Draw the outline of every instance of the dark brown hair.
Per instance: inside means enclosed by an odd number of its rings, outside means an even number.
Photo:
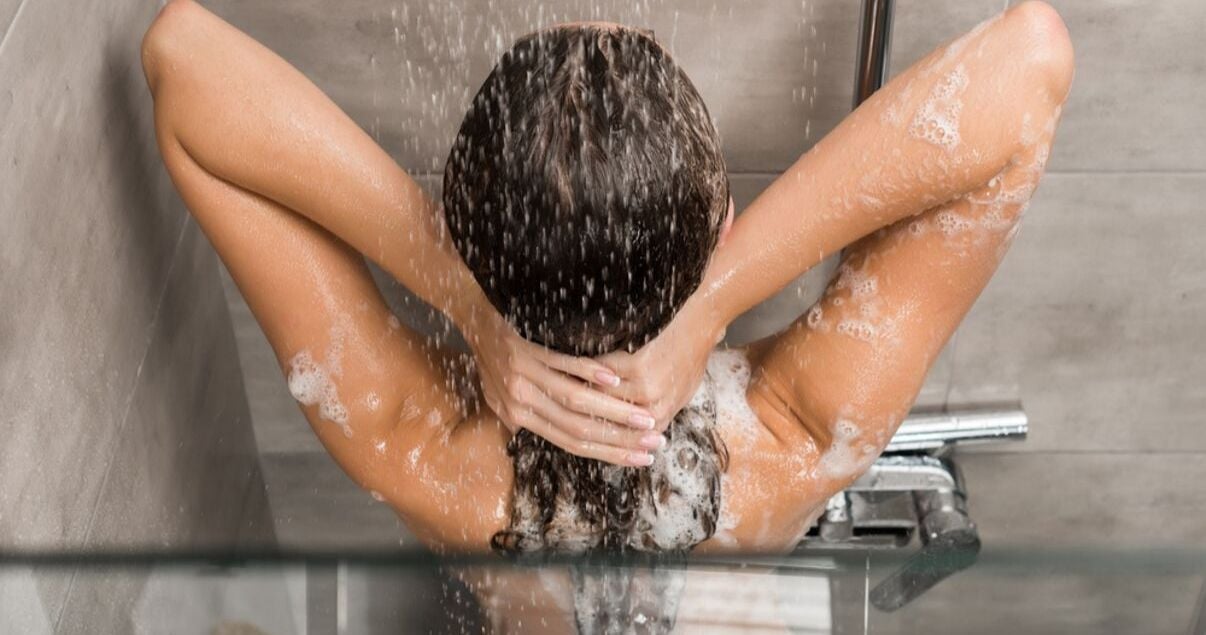
[[[493,305],[528,339],[560,351],[593,356],[621,348],[634,350],[657,335],[699,285],[728,210],[728,180],[717,134],[704,103],[688,78],[646,31],[589,23],[546,29],[521,38],[499,61],[476,95],[455,140],[444,173],[444,214],[455,246]]]
[[[554,27],[523,37],[503,56],[479,90],[463,122],[444,171],[444,205],[447,225],[457,250],[496,309],[528,339],[565,353],[594,356],[620,348],[635,350],[659,333],[700,283],[728,209],[728,180],[716,130],[695,87],[647,31],[593,24]],[[569,454],[524,429],[507,446],[516,470],[510,526],[492,539],[496,550],[517,553],[547,551],[684,551],[714,533],[720,505],[719,475],[727,458],[714,430],[715,408],[707,394],[699,407],[681,412],[666,434],[669,442],[649,469],[620,468]],[[691,520],[671,535],[658,534],[655,518],[660,512]]]

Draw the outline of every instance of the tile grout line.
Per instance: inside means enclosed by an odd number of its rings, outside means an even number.
[[[153,316],[147,328],[147,336],[143,354],[137,367],[134,380],[115,434],[115,443],[120,442],[122,432],[128,420],[143,368],[154,342],[155,330],[158,325],[160,313],[170,285],[172,274],[176,267],[181,243],[191,221],[191,216],[186,210],[181,229],[175,241],[169,265]],[[100,498],[109,479],[115,462],[111,457],[101,478],[95,498],[85,526],[83,539],[86,544],[94,523],[100,503]],[[78,567],[73,570],[56,617],[54,621],[54,632],[58,632],[79,571]]]
[[[3,54],[5,44],[6,44],[19,18],[24,7],[28,4],[28,0],[21,0],[21,2],[15,10],[7,28],[0,38],[0,55]]]

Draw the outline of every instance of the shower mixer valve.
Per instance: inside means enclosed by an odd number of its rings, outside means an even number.
[[[902,551],[912,548],[915,538],[920,547],[904,564],[869,591],[869,602],[881,611],[893,611],[905,605],[947,577],[974,564],[981,545],[976,528],[966,509],[967,492],[952,451],[956,444],[1024,439],[1029,425],[1022,410],[993,410],[915,416],[905,420],[882,456],[856,482],[829,499],[824,512],[797,548],[798,555],[815,551]]]

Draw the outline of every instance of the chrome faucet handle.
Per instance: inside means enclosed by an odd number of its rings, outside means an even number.
[[[922,549],[908,559],[902,567],[891,574],[870,591],[869,600],[878,609],[888,612],[901,608],[947,577],[972,565],[977,558],[981,545],[976,527],[967,514],[965,500],[962,494],[955,490],[917,491],[914,496],[920,522]]]

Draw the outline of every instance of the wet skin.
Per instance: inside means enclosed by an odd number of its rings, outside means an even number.
[[[816,306],[783,332],[749,348],[752,376],[746,395],[753,423],[719,422],[732,459],[725,477],[721,531],[698,550],[786,550],[795,544],[826,499],[852,482],[882,450],[913,403],[926,372],[1003,258],[1042,171],[1072,76],[1072,54],[1064,24],[1048,6],[1029,1],[922,59],[883,88],[787,170],[738,217],[692,301],[730,320],[829,255],[846,247],[841,271]],[[370,276],[363,258],[372,259],[422,297],[451,307],[477,288],[440,235],[438,206],[357,126],[300,73],[270,51],[191,1],[177,0],[167,5],[143,41],[144,68],[155,103],[155,124],[163,160],[185,203],[227,266],[268,338],[316,434],[341,467],[360,485],[385,500],[426,543],[439,549],[482,550],[507,519],[512,472],[504,449],[510,433],[476,395],[455,387],[472,383],[471,367],[454,353],[435,349],[392,317]]]

